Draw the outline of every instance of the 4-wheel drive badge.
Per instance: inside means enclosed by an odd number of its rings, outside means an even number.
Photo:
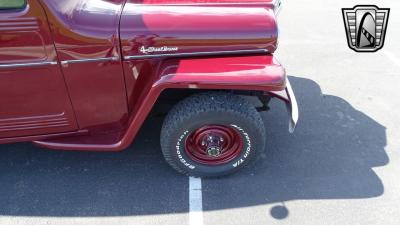
[[[348,46],[352,49],[357,52],[373,52],[377,51],[383,47],[385,38],[386,30],[387,27],[390,9],[388,8],[379,8],[374,5],[358,5],[352,8],[343,8],[342,10],[345,27],[347,36]]]

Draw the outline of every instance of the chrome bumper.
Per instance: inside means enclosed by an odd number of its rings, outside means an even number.
[[[293,133],[297,124],[299,117],[299,113],[297,101],[295,96],[291,85],[288,79],[286,77],[286,86],[285,90],[279,91],[272,91],[268,93],[284,101],[286,105],[290,118],[289,123],[289,133]]]
[[[299,113],[297,101],[290,83],[288,79],[285,81],[287,82],[287,86],[285,90],[286,90],[289,100],[286,105],[289,113],[290,115],[289,128],[289,132],[292,133],[293,133],[297,124],[299,116]]]

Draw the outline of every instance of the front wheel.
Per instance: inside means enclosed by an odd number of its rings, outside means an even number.
[[[265,148],[265,133],[264,124],[259,114],[253,105],[241,96],[219,92],[208,92],[194,95],[183,100],[176,105],[168,114],[164,122],[161,133],[161,147],[166,161],[176,170],[189,176],[204,177],[222,176],[236,171],[246,166],[252,160]]]

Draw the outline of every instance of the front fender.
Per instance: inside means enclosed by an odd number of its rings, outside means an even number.
[[[146,94],[138,101],[140,105],[134,108],[133,113],[133,117],[127,130],[121,142],[121,148],[127,147],[133,139],[161,92],[167,89],[174,89],[178,88],[189,89],[228,90],[238,90],[261,91],[269,93],[285,102],[291,116],[289,131],[293,132],[298,119],[298,111],[296,99],[283,67],[272,55],[259,55],[255,56],[218,57],[208,58],[180,59],[168,60],[160,66],[158,78]]]
[[[286,75],[284,68],[277,62],[271,54],[266,56],[232,57],[218,58],[198,59],[176,60],[165,63],[161,68],[160,79],[155,83],[153,87],[161,86],[167,88],[181,88],[204,89],[221,89],[263,91],[285,102],[290,117],[289,124],[289,132],[293,133],[297,123],[299,116],[297,101],[290,83]]]
[[[169,60],[163,63],[159,71],[159,79],[154,83],[153,88],[163,87],[164,88],[179,88],[202,89],[223,89],[246,90],[273,91],[280,91],[285,89],[286,85],[286,76],[284,68],[278,63],[272,55],[261,55],[257,56],[218,57],[212,58],[182,59]]]
[[[160,94],[167,89],[195,89],[218,90],[238,90],[261,91],[272,95],[284,101],[288,107],[291,116],[290,131],[293,131],[298,118],[297,102],[294,96],[293,91],[287,79],[284,68],[276,61],[272,55],[258,55],[254,56],[219,57],[188,59],[178,59],[165,61],[161,66],[155,80],[151,86],[143,91],[133,107],[126,130],[117,135],[118,137],[105,139],[101,137],[85,137],[85,144],[81,144],[82,139],[76,140],[60,140],[36,142],[39,145],[54,149],[77,150],[118,151],[126,148],[130,145]],[[105,140],[112,140],[109,142]]]

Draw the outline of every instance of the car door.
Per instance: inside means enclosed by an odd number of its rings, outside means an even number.
[[[78,128],[67,90],[62,72],[61,72],[46,16],[39,2],[35,0],[0,0],[0,138],[16,137],[58,133],[72,131]]]

